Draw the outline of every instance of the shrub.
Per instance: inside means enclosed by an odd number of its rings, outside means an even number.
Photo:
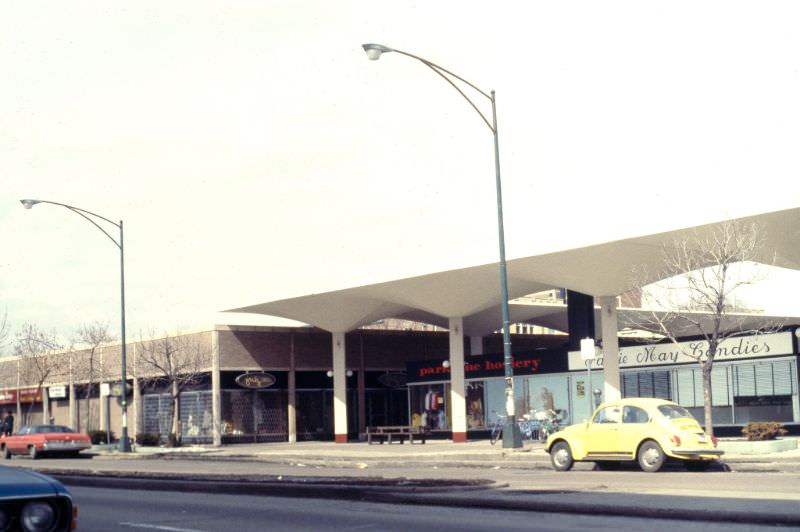
[[[156,433],[151,433],[146,432],[142,433],[137,433],[135,439],[137,444],[143,446],[158,446],[160,442],[160,434]]]
[[[107,444],[109,436],[112,442],[116,440],[113,431],[109,433],[103,430],[92,430],[87,432],[91,440],[92,444],[96,445]]]
[[[773,440],[782,435],[786,434],[787,430],[778,422],[752,422],[742,429],[742,433],[749,441]]]

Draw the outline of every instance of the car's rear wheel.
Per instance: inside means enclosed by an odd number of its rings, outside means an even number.
[[[637,454],[637,458],[641,469],[646,472],[656,472],[661,468],[665,461],[665,455],[659,444],[652,440],[647,440],[641,445]]]
[[[34,445],[33,445],[29,447],[29,457],[34,460],[35,460],[39,458],[40,454]]]
[[[4,447],[3,451],[3,455],[5,459],[9,460],[12,458],[12,454],[10,450],[6,447]]]
[[[551,464],[556,471],[567,471],[571,469],[574,463],[574,462],[569,445],[564,441],[559,441],[554,444],[550,450]]]
[[[695,460],[687,460],[684,464],[687,470],[694,472],[700,472],[708,470],[711,465],[711,461]]]

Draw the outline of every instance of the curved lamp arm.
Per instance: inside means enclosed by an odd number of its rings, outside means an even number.
[[[491,123],[484,114],[476,105],[453,81],[451,77],[456,79],[464,83],[488,99],[494,104],[494,91],[487,93],[479,88],[469,81],[446,69],[428,60],[410,53],[388,47],[383,45],[371,43],[361,45],[370,60],[378,60],[383,53],[394,52],[418,60],[430,68],[454,88],[470,105],[479,115],[492,132],[496,134],[496,126],[493,120]]]
[[[95,213],[69,205],[61,203],[44,200],[28,199],[20,200],[25,209],[31,209],[35,204],[43,203],[56,205],[64,207],[79,215],[88,221],[108,237],[118,248],[122,249],[122,243],[110,235],[104,228],[99,225],[91,218],[89,216],[95,217],[109,223],[122,230],[122,222],[117,223],[107,218]]]

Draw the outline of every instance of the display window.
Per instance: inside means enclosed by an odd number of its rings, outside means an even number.
[[[717,364],[712,368],[711,381],[712,415],[715,425],[744,425],[750,422],[763,421],[800,422],[800,407],[798,403],[796,362],[792,359],[783,359],[731,364]],[[658,397],[674,401],[685,407],[698,419],[704,419],[704,406],[702,376],[700,368],[684,366],[667,370],[631,371],[622,373],[623,397]]]
[[[439,384],[428,384],[421,386],[409,387],[411,425],[415,427],[425,427],[431,430],[449,430],[450,425],[448,413],[450,384],[441,383]]]

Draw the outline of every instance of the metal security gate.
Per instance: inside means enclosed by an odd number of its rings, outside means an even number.
[[[222,393],[222,435],[223,443],[268,442],[279,442],[288,441],[287,412],[286,392],[282,390],[229,390]]]
[[[197,391],[195,392],[183,392],[180,397],[179,418],[183,443],[211,443],[213,431],[212,410],[212,399],[210,391]],[[143,396],[144,415],[143,420],[143,432],[157,434],[161,442],[166,442],[171,431],[172,402],[169,394],[148,394]]]

